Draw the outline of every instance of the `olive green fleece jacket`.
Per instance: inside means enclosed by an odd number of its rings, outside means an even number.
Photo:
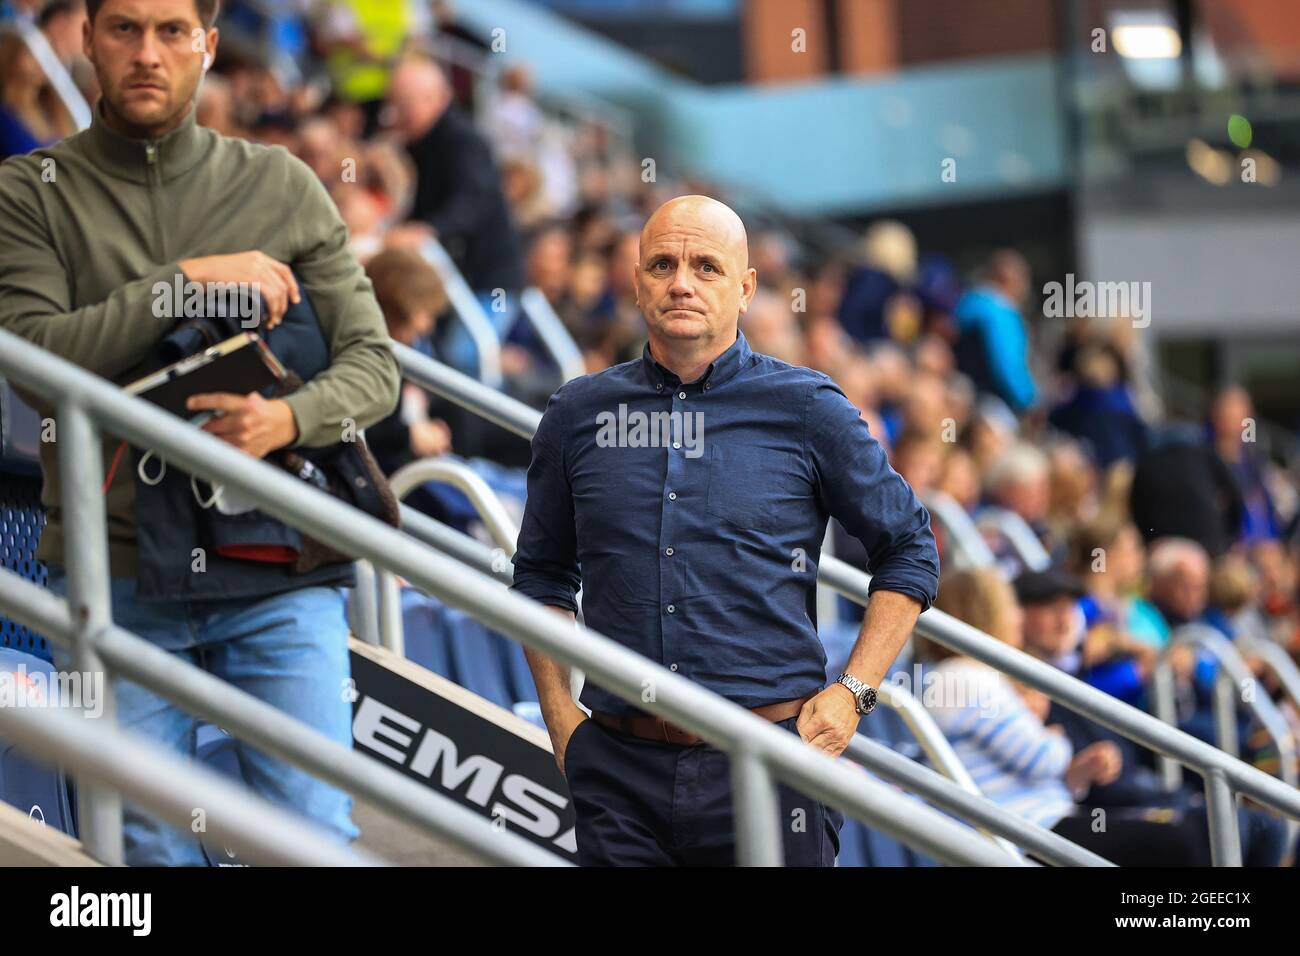
[[[0,326],[120,385],[136,379],[153,347],[176,323],[156,316],[154,285],[189,281],[178,262],[191,258],[256,250],[294,267],[319,317],[330,346],[331,366],[286,399],[297,421],[299,446],[318,447],[339,442],[346,418],[363,428],[389,415],[398,401],[400,374],[371,284],[348,247],[348,232],[327,192],[309,168],[281,147],[264,147],[196,125],[193,108],[181,126],[156,141],[133,140],[108,127],[98,107],[91,127],[51,147],[0,163]],[[114,576],[135,576],[137,565],[134,470],[125,456],[107,493],[110,570]],[[48,516],[36,557],[64,564],[56,442],[43,442],[39,451],[44,479],[42,497]],[[56,418],[52,404],[24,390],[19,393],[44,416]],[[105,469],[119,441],[107,435],[104,442]]]

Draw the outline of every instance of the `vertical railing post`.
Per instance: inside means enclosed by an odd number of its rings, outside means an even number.
[[[1225,753],[1238,758],[1240,752],[1237,723],[1237,703],[1240,691],[1228,670],[1219,661],[1218,672],[1212,689],[1212,702],[1218,747]]]
[[[787,822],[781,819],[779,802],[772,775],[760,757],[747,748],[738,747],[730,753],[733,794],[733,813],[736,833],[737,863],[742,866],[783,866],[782,826]]]
[[[379,639],[380,645],[399,657],[405,657],[404,627],[401,593],[396,574],[384,569],[377,574],[377,592]]]
[[[103,468],[100,437],[86,410],[71,400],[61,403],[56,438],[60,468],[65,560],[68,578],[67,598],[74,630],[72,666],[86,680],[103,680],[103,706],[101,718],[111,725],[117,721],[112,681],[93,644],[94,635],[111,624],[110,587],[105,507],[102,488]],[[120,792],[77,776],[79,833],[85,850],[105,865],[120,865],[123,861],[122,804]]]
[[[372,563],[364,559],[359,559],[354,562],[356,585],[349,594],[348,610],[349,622],[352,632],[357,638],[365,643],[376,645],[380,644],[380,636],[378,632],[378,620],[375,573]]]
[[[1204,773],[1207,813],[1213,867],[1239,867],[1243,865],[1235,797],[1223,771],[1209,767]]]

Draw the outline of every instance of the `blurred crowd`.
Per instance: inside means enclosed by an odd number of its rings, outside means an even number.
[[[432,238],[446,249],[500,340],[504,389],[539,408],[561,381],[561,370],[519,303],[524,289],[538,289],[573,338],[589,373],[638,357],[646,336],[632,293],[639,229],[650,211],[675,194],[705,192],[735,204],[747,221],[759,290],[740,327],[755,350],[829,374],[857,407],[893,463],[931,510],[945,569],[938,606],[1125,701],[1151,710],[1151,677],[1180,629],[1201,625],[1239,647],[1259,689],[1300,732],[1300,714],[1283,690],[1271,647],[1300,662],[1300,503],[1283,444],[1263,452],[1265,432],[1246,389],[1228,383],[1207,398],[1200,419],[1178,420],[1165,409],[1144,331],[1127,318],[1045,319],[1028,261],[1014,249],[992,249],[972,275],[921,248],[903,223],[877,220],[851,243],[813,242],[801,228],[660,164],[653,177],[610,123],[556,109],[535,93],[528,65],[491,52],[490,40],[462,27],[451,4],[342,0],[224,5],[220,54],[200,90],[197,121],[225,133],[285,147],[311,167],[332,194],[396,339],[478,376],[480,355],[451,306],[457,293],[424,255]],[[1034,741],[1043,731],[1069,741],[1068,753],[1035,769],[996,760],[982,786],[1034,804],[1044,766],[1058,822],[1089,802],[1182,814],[1196,795],[1175,806],[1154,779],[1149,755],[1089,721],[1075,720],[1035,692],[1009,685]],[[389,472],[416,458],[451,453],[518,468],[528,463],[525,444],[408,386],[399,409],[366,436]],[[12,30],[0,33],[0,156],[23,152],[71,133],[69,114],[27,46]],[[7,0],[9,23],[34,23],[88,100],[94,102],[93,75],[79,56],[82,9],[76,0]],[[1212,703],[1219,667],[1208,653],[1184,649],[1171,653],[1179,725],[1207,740],[1215,739]],[[1284,757],[1245,704],[1238,707],[1237,751],[1274,774]],[[1242,832],[1259,834],[1253,861],[1282,860],[1278,833],[1251,817]],[[469,521],[452,496],[429,491],[411,502],[446,519]],[[833,551],[861,567],[871,564],[858,543],[835,527]],[[923,645],[917,657],[951,669],[952,654]]]

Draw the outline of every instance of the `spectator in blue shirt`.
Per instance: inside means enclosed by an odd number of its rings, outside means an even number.
[[[958,338],[956,350],[959,368],[971,378],[980,391],[997,395],[1016,413],[1022,413],[1031,407],[1037,399],[1037,389],[1028,364],[1029,343],[1022,312],[1030,291],[1030,269],[1025,259],[1013,250],[996,251],[991,258],[982,283],[962,296],[956,307]]]
[[[918,616],[935,596],[939,562],[927,512],[888,462],[857,410],[829,377],[752,351],[737,325],[757,289],[743,224],[731,209],[705,196],[672,199],[651,216],[641,234],[635,289],[650,339],[640,359],[571,381],[553,395],[533,442],[527,505],[515,558],[514,589],[572,617],[581,584],[586,624],[651,660],[767,718],[832,756],[842,752]],[[727,755],[589,682],[580,695],[593,720],[571,699],[567,667],[529,652],[541,708],[574,800],[579,861],[585,864],[719,865],[735,859]],[[825,654],[816,629],[815,589],[821,541],[833,515],[868,551],[874,597],[841,682],[824,688]],[[833,865],[842,814],[781,786],[783,813],[803,807],[808,825],[799,833],[783,827],[787,864]]]

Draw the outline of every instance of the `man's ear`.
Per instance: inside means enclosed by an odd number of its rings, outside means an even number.
[[[83,55],[95,66],[92,41],[93,27],[92,22],[88,16],[84,21],[83,19],[82,30]]]
[[[756,292],[757,286],[756,270],[749,268],[746,272],[745,276],[742,282],[742,294],[740,304],[740,311],[743,315],[747,310],[748,306]]]

